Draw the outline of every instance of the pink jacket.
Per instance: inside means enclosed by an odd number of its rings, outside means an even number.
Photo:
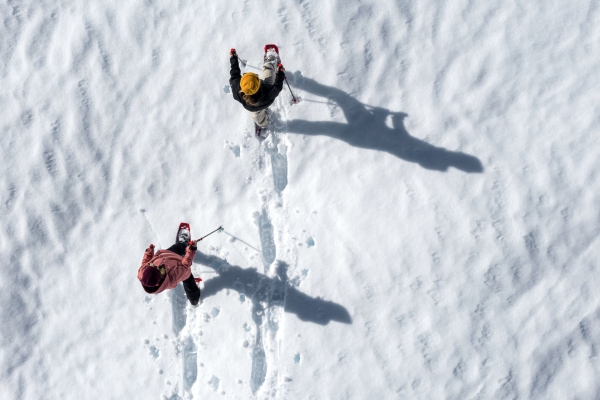
[[[167,250],[159,250],[154,256],[154,249],[150,247],[146,249],[138,273],[138,279],[141,280],[144,269],[147,268],[150,262],[156,266],[165,265],[166,269],[166,275],[160,287],[152,294],[157,294],[167,289],[171,289],[176,287],[178,283],[190,277],[192,261],[197,250],[191,250],[189,245],[184,258],[175,253]]]

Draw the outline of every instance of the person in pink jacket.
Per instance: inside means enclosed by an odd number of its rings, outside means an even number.
[[[197,243],[193,241],[187,243],[182,241],[165,250],[160,250],[154,255],[154,245],[152,244],[146,249],[138,272],[138,276],[143,288],[147,293],[156,294],[163,292],[165,290],[175,288],[179,282],[183,282],[183,286],[187,297],[191,304],[195,306],[199,304],[201,293],[191,271],[191,265],[197,249]]]

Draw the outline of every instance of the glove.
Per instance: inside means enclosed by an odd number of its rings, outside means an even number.
[[[230,51],[230,57],[238,56],[237,55],[235,48],[231,48]]]
[[[197,241],[190,241],[189,246],[190,244],[190,250],[195,251],[197,250]]]

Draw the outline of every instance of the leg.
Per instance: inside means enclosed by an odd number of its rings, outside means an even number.
[[[168,248],[167,250],[175,253],[183,257],[185,256],[186,252],[186,247],[187,247],[185,243],[177,243]]]
[[[265,62],[263,65],[261,75],[261,79],[267,84],[272,85],[275,83],[276,75],[276,68],[274,64],[270,62]]]
[[[269,118],[266,109],[256,112],[251,112],[252,119],[253,119],[256,124],[262,128],[266,128],[267,127],[269,122]]]
[[[191,304],[194,305],[198,304],[201,296],[201,292],[194,279],[193,273],[188,278],[183,281],[183,284],[186,295]]]

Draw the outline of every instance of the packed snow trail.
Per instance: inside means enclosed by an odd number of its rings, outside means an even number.
[[[249,128],[244,129],[242,145],[226,142],[226,147],[232,149],[236,155],[246,160],[244,168],[250,173],[248,181],[255,183],[260,209],[256,211],[253,216],[261,246],[260,247],[264,278],[258,279],[256,291],[252,296],[252,320],[254,324],[255,337],[251,352],[251,360],[250,387],[253,394],[258,397],[265,395],[271,396],[285,391],[278,369],[280,348],[282,341],[283,315],[287,285],[280,277],[281,265],[285,265],[285,274],[294,272],[296,264],[296,250],[288,247],[282,237],[287,235],[286,223],[287,213],[283,193],[288,185],[287,170],[288,172],[287,148],[285,135],[287,131],[287,112],[285,104],[288,94],[283,90],[269,109],[270,122],[266,130],[268,134],[266,138],[257,138],[254,132],[254,122],[249,118]],[[253,67],[246,63],[241,63],[241,67]],[[223,92],[228,93],[227,86]]]
[[[258,396],[262,393],[272,397],[279,392],[284,392],[279,372],[279,356],[282,339],[279,330],[282,325],[283,310],[285,303],[285,285],[277,274],[277,264],[285,260],[292,266],[291,273],[296,268],[295,251],[290,252],[281,236],[286,234],[286,210],[283,192],[287,186],[287,148],[285,144],[286,122],[286,111],[282,100],[284,93],[283,91],[270,108],[271,120],[268,129],[268,137],[262,141],[256,141],[258,147],[253,163],[259,167],[255,170],[259,196],[262,206],[260,211],[255,212],[254,217],[260,239],[264,275],[270,278],[261,289],[265,293],[258,296],[263,301],[255,300],[253,308],[253,318],[257,335],[252,357],[251,387],[253,394]],[[266,154],[271,165],[270,171],[264,167]],[[292,254],[291,260],[286,259]]]
[[[249,379],[249,387],[253,395],[259,398],[266,395],[270,397],[285,392],[285,386],[279,372],[279,356],[282,343],[283,315],[288,282],[287,273],[294,274],[296,263],[296,250],[288,246],[282,236],[288,235],[285,223],[287,214],[283,193],[288,185],[287,147],[286,142],[287,112],[285,104],[290,94],[282,91],[269,110],[270,120],[266,138],[257,138],[254,132],[254,122],[248,117],[248,127],[243,131],[241,143],[226,141],[225,145],[246,162],[240,166],[249,172],[248,181],[253,183],[258,196],[259,209],[253,215],[257,236],[260,242],[260,250],[263,275],[249,278],[253,283],[249,289],[241,285],[241,280],[248,276],[236,280],[233,289],[252,299],[251,313],[253,324],[254,340],[249,346],[251,354],[251,367]],[[191,397],[195,392],[193,388],[198,370],[192,365],[197,359],[198,348],[190,332],[200,329],[188,320],[185,337],[178,336],[178,341],[183,353],[181,389],[177,395]],[[173,295],[174,329],[181,331],[185,321],[185,311],[179,304],[181,299]],[[204,260],[222,276],[234,268],[215,260],[210,261]],[[211,289],[217,283],[209,278],[206,282],[207,292],[203,292],[203,299],[212,294]],[[192,313],[201,312],[210,307],[210,300],[201,306],[199,311],[191,309]],[[218,388],[218,378],[213,376],[210,382],[216,392]],[[229,89],[227,85],[223,91],[227,94]],[[248,260],[251,268],[254,261]],[[203,258],[198,253],[196,258]]]

